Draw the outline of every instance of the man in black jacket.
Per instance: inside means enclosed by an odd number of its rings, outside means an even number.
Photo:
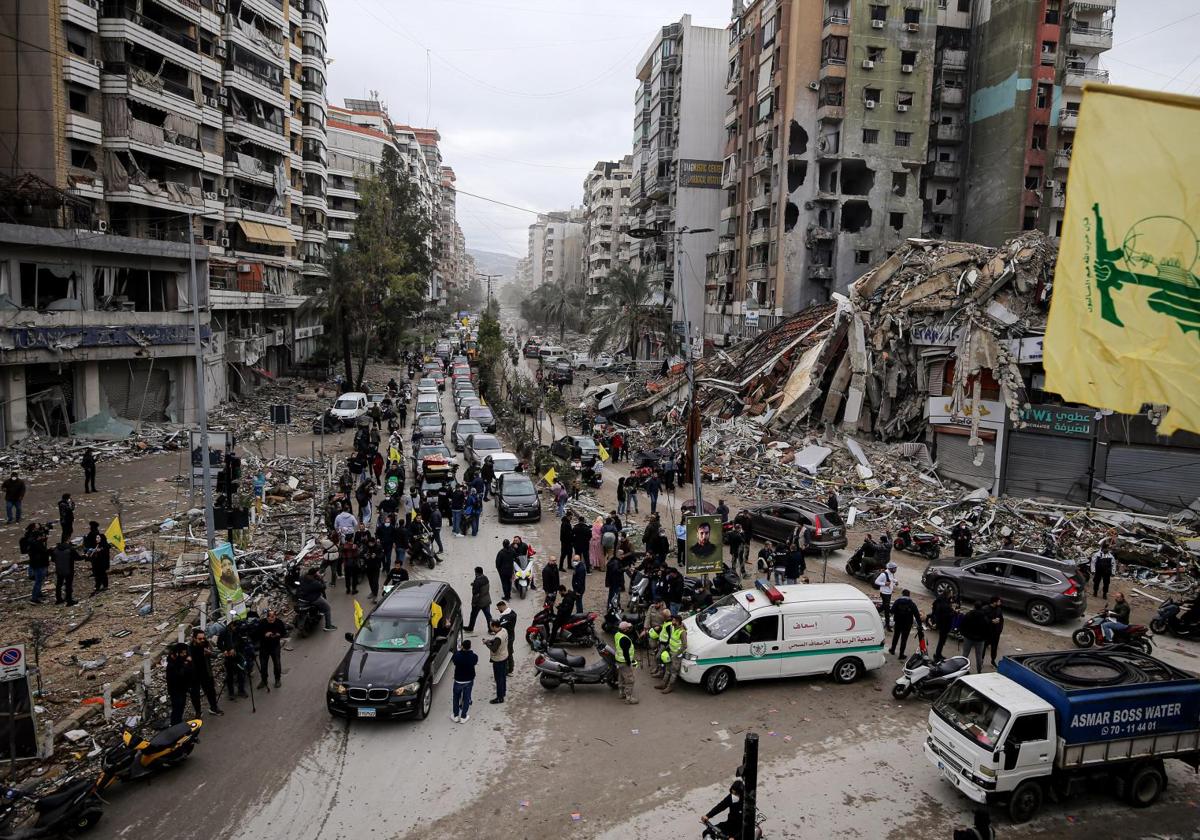
[[[621,595],[624,591],[624,572],[618,559],[614,554],[607,562],[605,572],[605,584],[608,589],[608,596],[607,603],[610,608],[620,610]]]
[[[507,667],[507,674],[512,675],[514,668],[514,652],[513,648],[518,618],[514,610],[510,608],[506,601],[498,601],[497,606],[496,620],[507,633],[507,648],[508,652]]]
[[[474,570],[475,576],[471,584],[472,594],[470,618],[465,632],[474,632],[476,617],[482,612],[489,626],[493,620],[490,611],[490,584],[482,568],[477,566]]]
[[[960,625],[960,631],[963,637],[962,655],[969,659],[973,650],[975,654],[976,668],[977,673],[982,673],[985,648],[991,632],[991,625],[989,616],[982,601],[976,601],[973,608],[964,616]]]
[[[573,551],[573,541],[572,515],[568,512],[560,519],[560,562],[567,568],[571,568],[571,558]]]
[[[226,697],[232,702],[239,697],[246,697],[246,675],[252,663],[246,661],[245,622],[241,619],[234,619],[218,636],[217,645],[224,659]]]
[[[64,602],[64,589],[65,591],[65,603],[70,607],[77,603],[73,597],[73,582],[75,570],[75,564],[79,558],[76,549],[64,538],[51,553],[55,572],[55,589],[56,603],[60,604]]]
[[[90,564],[94,581],[93,595],[108,588],[108,572],[110,565],[110,546],[105,535],[99,531],[99,523],[95,521],[89,521],[89,530],[84,536],[82,542],[85,551],[85,555]]]
[[[946,640],[951,632],[956,615],[955,607],[948,594],[941,593],[936,596],[931,608],[931,612],[938,632],[938,641],[934,656],[935,661],[943,660],[943,651]]]
[[[573,591],[568,590],[565,586],[560,586],[557,591],[559,600],[550,634],[549,643],[553,645],[556,641],[559,628],[566,624],[575,613],[581,609],[581,598]]]
[[[73,532],[73,528],[75,505],[69,493],[64,493],[58,503],[59,522],[61,531],[61,538],[64,543],[70,543]]]
[[[198,718],[201,714],[199,688],[193,677],[191,661],[188,655],[188,645],[181,643],[171,645],[166,662],[165,671],[167,690],[171,705],[171,726],[182,722],[189,694],[191,694]]]
[[[218,704],[212,672],[213,649],[205,631],[197,628],[193,630],[188,652],[188,660],[192,667],[193,683],[190,689],[193,702],[198,714],[200,709],[199,698],[200,689],[204,691],[210,710],[218,716],[224,715]]]
[[[591,532],[591,527],[585,522],[583,517],[579,516],[572,530],[574,554],[579,556],[582,565],[585,567],[585,574],[589,564]]]
[[[541,574],[542,587],[545,594],[546,600],[552,602],[557,596],[560,584],[560,573],[557,560],[551,557],[543,568]]]
[[[920,622],[921,618],[918,607],[912,599],[908,589],[903,589],[900,596],[891,606],[891,615],[894,626],[890,652],[898,655],[899,660],[904,660],[906,655],[905,651],[909,635],[915,622]],[[899,651],[897,651],[897,642],[899,642]]]
[[[572,577],[572,589],[577,598],[578,604],[578,609],[583,609],[583,599],[586,591],[587,573],[587,562],[579,555],[577,555]]]
[[[256,627],[260,673],[259,688],[267,688],[268,663],[273,664],[274,674],[274,687],[279,688],[281,684],[281,651],[283,640],[289,636],[287,624],[280,619],[276,610],[268,609],[265,620],[259,622]]]
[[[498,552],[495,559],[495,565],[501,585],[503,596],[506,600],[511,598],[513,576],[515,571],[516,556],[508,539],[502,541],[502,547]]]
[[[324,618],[324,630],[329,631],[338,629],[331,622],[331,606],[325,597],[326,587],[319,568],[313,567],[301,578],[298,588],[298,597],[301,602],[315,604]]]

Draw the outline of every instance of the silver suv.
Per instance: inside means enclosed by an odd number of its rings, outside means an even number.
[[[1060,620],[1085,614],[1087,601],[1084,584],[1074,564],[1030,553],[1002,550],[968,558],[946,557],[929,563],[922,576],[922,582],[926,589],[967,603],[978,600],[988,601],[999,595],[1004,607],[1022,612],[1038,625],[1048,625]]]

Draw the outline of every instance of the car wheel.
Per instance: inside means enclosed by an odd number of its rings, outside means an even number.
[[[1094,634],[1085,628],[1082,628],[1075,631],[1072,636],[1072,640],[1076,647],[1083,648],[1089,648],[1093,646],[1095,642]]]
[[[432,706],[432,680],[426,680],[418,701],[418,709],[416,714],[417,720],[424,720],[430,713]]]
[[[1129,777],[1127,784],[1127,800],[1133,807],[1142,808],[1149,807],[1158,799],[1166,786],[1166,780],[1161,768],[1155,765],[1145,765],[1134,771]]]
[[[712,669],[706,672],[703,678],[703,684],[705,689],[709,694],[714,695],[722,693],[730,687],[734,679],[733,673],[728,667],[721,666]]]
[[[1010,799],[1008,807],[1010,819],[1017,824],[1028,822],[1040,808],[1043,800],[1043,793],[1039,783],[1032,780],[1026,780],[1016,788]]]
[[[1055,612],[1053,606],[1046,601],[1038,599],[1030,602],[1027,606],[1026,613],[1030,620],[1041,626],[1045,626],[1053,623],[1055,619]]]
[[[833,679],[838,683],[843,684],[852,683],[860,677],[863,671],[863,666],[860,660],[852,657],[848,657],[839,661],[835,666],[832,672]]]
[[[945,597],[952,601],[958,599],[958,586],[952,581],[943,579],[938,581],[934,587],[934,594]]]

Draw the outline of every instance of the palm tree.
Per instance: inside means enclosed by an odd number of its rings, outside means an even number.
[[[669,338],[670,330],[672,296],[668,291],[661,302],[657,300],[661,291],[655,287],[645,269],[635,272],[627,266],[617,266],[602,279],[597,299],[603,304],[593,312],[591,333],[592,337],[590,352],[594,355],[608,349],[624,350],[636,361],[638,346],[643,336],[657,332]]]
[[[546,313],[549,318],[559,324],[560,345],[565,338],[565,329],[569,319],[573,325],[579,322],[579,315],[582,311],[586,303],[586,294],[582,288],[578,286],[566,287],[559,285],[550,287],[546,304]]]

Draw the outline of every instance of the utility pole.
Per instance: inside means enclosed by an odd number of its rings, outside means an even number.
[[[487,285],[487,289],[485,303],[485,309],[489,307],[493,300],[493,290],[492,286],[493,280],[497,280],[504,276],[500,274],[488,274],[477,272],[476,276],[484,280]]]
[[[203,498],[207,549],[212,550],[215,544],[214,527],[212,474],[209,453],[205,378],[198,290],[199,286],[196,269],[194,215],[188,214],[188,236],[190,271],[190,293],[192,301],[193,326],[194,332],[193,340],[195,364],[195,401],[202,456]]]

